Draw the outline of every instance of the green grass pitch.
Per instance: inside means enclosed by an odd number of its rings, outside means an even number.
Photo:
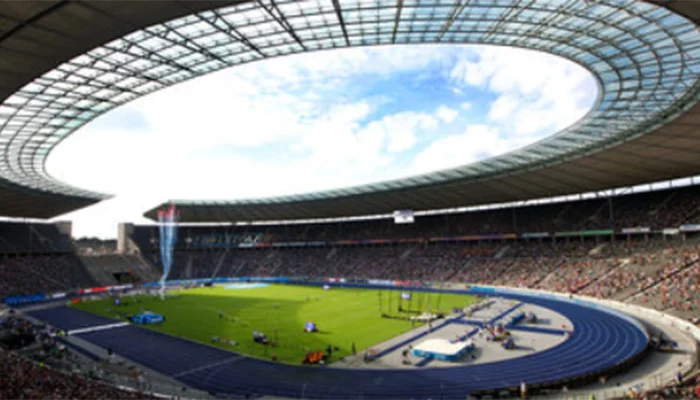
[[[279,361],[298,364],[303,360],[307,351],[325,350],[328,345],[340,348],[332,354],[334,360],[351,354],[351,346],[354,341],[357,353],[412,329],[410,321],[382,318],[379,308],[388,313],[390,296],[392,314],[397,315],[400,291],[381,291],[381,298],[377,289],[349,289],[333,288],[327,291],[319,287],[280,285],[272,285],[267,287],[247,289],[227,289],[222,286],[208,287],[171,292],[175,296],[167,296],[164,302],[155,297],[138,296],[139,303],[126,296],[122,301],[129,304],[115,307],[112,298],[75,304],[78,309],[117,319],[120,313],[137,314],[142,309],[165,315],[167,320],[162,324],[146,326],[147,328],[204,343],[211,344],[212,336],[237,341],[237,346],[218,342],[214,346],[268,360],[274,355]],[[463,307],[476,301],[473,296],[453,294],[432,294],[413,292],[411,309],[424,311],[428,303],[435,312],[439,296],[439,309],[448,312],[454,307]],[[276,346],[257,344],[252,341],[253,329],[263,332]],[[316,322],[320,333],[304,333],[303,329],[306,321]],[[225,318],[219,318],[219,311],[224,312]],[[410,303],[403,301],[404,309]]]

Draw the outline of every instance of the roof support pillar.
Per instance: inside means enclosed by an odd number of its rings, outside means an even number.
[[[276,4],[274,0],[270,0],[270,6],[266,5],[262,0],[257,0],[258,4],[296,41],[302,48],[305,52],[308,50],[303,42],[296,33],[293,28],[286,19],[283,13],[279,9]]]
[[[202,21],[207,23],[218,31],[236,40],[255,52],[263,58],[267,57],[259,48],[249,41],[247,37],[239,32],[235,26],[234,26],[219,13],[218,10],[211,10],[206,12],[214,17],[210,19],[202,15],[204,13],[193,13],[196,17]],[[221,22],[224,26],[223,28],[217,23]],[[186,2],[182,2],[183,6],[187,7]]]
[[[339,3],[339,0],[333,0],[332,2],[343,33],[346,43],[346,44],[349,48],[350,44],[349,37],[347,32],[346,27],[342,13],[342,9]]]
[[[241,43],[265,59],[267,56],[262,51],[242,34],[228,21],[220,14],[216,11],[211,11],[214,16],[213,20],[210,20],[197,13],[197,18],[208,23],[218,31],[227,35],[233,38],[240,43]],[[219,20],[225,27],[224,29],[218,24]]]
[[[396,12],[394,22],[394,26],[392,34],[392,44],[394,44],[396,40],[396,37],[403,7],[404,0],[397,0],[396,8]]]
[[[461,13],[467,6],[471,0],[457,0],[451,13],[447,20],[441,29],[440,33],[438,37],[438,41],[441,41],[446,32],[450,29],[456,19],[458,18]]]

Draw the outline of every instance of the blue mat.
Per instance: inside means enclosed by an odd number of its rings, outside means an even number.
[[[507,327],[508,330],[515,331],[531,332],[538,333],[554,335],[559,335],[559,336],[563,335],[568,332],[573,332],[569,330],[550,328],[540,327],[520,325],[512,326]]]
[[[374,355],[375,359],[382,357],[386,355],[421,338],[452,323],[452,320],[447,320],[433,327],[431,331],[425,331],[417,334],[398,343],[394,345],[384,349]]]
[[[502,318],[509,314],[518,308],[521,307],[523,303],[519,302],[519,303],[513,306],[500,314],[493,318],[489,321],[489,324],[492,325]]]
[[[423,358],[418,362],[414,364],[415,366],[419,367],[423,367],[427,365],[433,361],[433,359],[431,358]],[[478,329],[474,329],[465,335],[459,337],[459,340],[462,341],[467,340],[475,335],[478,331]]]

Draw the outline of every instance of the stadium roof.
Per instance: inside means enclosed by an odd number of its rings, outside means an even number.
[[[93,2],[67,1],[0,1],[0,216],[51,217],[100,201],[107,196],[72,187],[52,178],[44,167],[49,152],[73,131],[104,112],[150,92],[222,68],[288,54],[354,46],[431,43],[508,45],[540,50],[570,59],[589,69],[599,81],[600,95],[592,111],[576,124],[533,145],[471,165],[410,178],[337,190],[272,198],[222,202],[178,202],[183,222],[303,219],[387,213],[397,209],[424,210],[539,198],[676,178],[700,173],[700,31],[700,2],[616,0],[397,0],[225,1]]]

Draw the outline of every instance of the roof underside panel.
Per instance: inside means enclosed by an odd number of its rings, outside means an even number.
[[[104,195],[72,187],[52,178],[44,166],[50,151],[74,131],[101,114],[148,93],[220,69],[289,54],[341,47],[425,43],[510,45],[544,51],[570,59],[589,69],[599,80],[601,94],[594,109],[574,126],[532,145],[507,154],[462,167],[416,177],[344,189],[282,197],[224,202],[178,202],[183,221],[238,221],[319,218],[386,213],[398,209],[425,210],[547,197],[642,183],[700,173],[698,103],[700,96],[700,34],[697,28],[700,2],[674,1],[596,0],[400,1],[354,0],[164,1],[154,2],[0,1],[0,183],[17,193],[12,205],[0,203],[0,215],[52,216],[105,199]],[[23,208],[22,192],[28,196]]]

